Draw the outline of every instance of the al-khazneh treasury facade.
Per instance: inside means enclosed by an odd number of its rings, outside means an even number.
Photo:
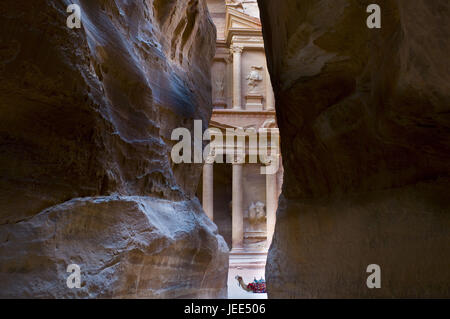
[[[265,262],[266,253],[273,234],[278,198],[281,192],[282,176],[281,160],[279,156],[279,136],[276,120],[274,97],[266,62],[259,12],[256,0],[238,1],[208,0],[208,7],[212,18],[217,28],[217,43],[216,54],[212,65],[213,111],[210,127],[221,130],[225,137],[227,129],[240,129],[245,130],[247,138],[253,134],[259,137],[263,131],[270,131],[268,149],[262,151],[276,154],[280,168],[273,174],[261,174],[261,167],[267,164],[259,161],[255,163],[248,159],[250,155],[261,151],[253,149],[247,144],[230,147],[226,141],[225,146],[211,151],[211,156],[215,162],[204,164],[201,194],[204,210],[218,226],[219,230],[231,248],[230,259],[230,271],[234,264],[241,265],[247,262],[247,266],[262,267]],[[233,152],[239,147],[243,148],[244,159],[237,159]]]

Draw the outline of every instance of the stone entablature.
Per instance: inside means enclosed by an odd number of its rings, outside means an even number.
[[[211,122],[222,123],[227,125],[231,127],[242,127],[244,128],[252,126],[256,128],[264,127],[264,123],[268,121],[275,121],[276,113],[274,110],[250,111],[244,110],[222,109],[215,109],[211,118]]]

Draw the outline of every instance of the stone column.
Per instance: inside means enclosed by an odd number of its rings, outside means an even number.
[[[266,110],[275,110],[275,101],[273,89],[269,72],[268,73],[268,69],[266,66]]]
[[[278,192],[277,177],[277,173],[273,174],[266,174],[266,203],[267,225],[267,247],[269,247],[271,243],[274,232],[276,220],[276,212],[278,204]]]
[[[242,109],[241,102],[242,98],[241,89],[241,55],[243,51],[243,47],[238,45],[232,45],[231,47],[231,51],[233,54],[233,109],[241,110]]]
[[[232,250],[234,251],[243,249],[244,226],[243,213],[243,197],[242,180],[242,176],[243,164],[238,162],[234,162],[233,165],[232,190]]]
[[[204,211],[211,220],[213,220],[213,202],[214,204],[213,195],[213,167],[214,169],[213,163],[206,162],[203,167],[203,200],[202,202]]]

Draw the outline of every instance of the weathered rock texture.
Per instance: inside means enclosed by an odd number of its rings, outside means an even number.
[[[206,215],[197,213],[202,210],[200,205],[192,201],[174,202],[146,197],[134,197],[108,196],[110,197],[77,198],[49,208],[31,219],[9,226],[6,238],[2,236],[2,296],[39,297],[95,297],[158,298],[203,297],[219,296],[225,284],[219,279],[227,270],[226,244],[213,233],[213,224]],[[82,289],[68,289],[66,285],[66,265],[68,261],[80,265],[82,272]]]
[[[191,165],[174,165],[170,158],[172,128],[180,127],[192,128],[194,118],[203,120],[206,127],[211,112],[210,63],[214,53],[215,31],[203,0],[79,1],[82,11],[82,29],[70,29],[66,25],[68,1],[10,1],[0,3],[0,257],[0,297],[222,297],[226,296],[227,260],[227,246],[214,225],[207,220],[194,195],[202,167]],[[66,288],[66,266],[72,263],[80,264],[83,286],[79,291]]]
[[[274,240],[270,249],[266,271],[270,297],[450,297],[450,210],[449,184],[450,162],[450,78],[448,54],[450,50],[450,3],[446,1],[403,0],[377,1],[382,11],[382,28],[371,30],[366,27],[366,7],[375,1],[345,0],[285,0],[281,1],[259,0],[268,59],[277,101],[278,124],[280,128],[285,175]],[[366,269],[369,264],[381,265],[381,289],[368,289],[366,285]]]

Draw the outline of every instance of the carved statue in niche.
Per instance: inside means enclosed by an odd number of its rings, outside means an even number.
[[[216,94],[215,97],[221,99],[223,99],[225,95],[225,76],[223,72],[219,72],[219,73],[215,80],[215,90]]]
[[[251,204],[247,212],[248,228],[249,231],[260,231],[264,226],[266,222],[266,217],[265,204],[261,202],[257,201],[259,202],[253,203]]]
[[[213,103],[215,108],[226,108],[226,94],[225,90],[226,86],[226,72],[222,67],[218,66],[212,78],[213,96]]]
[[[260,83],[263,79],[260,70],[264,69],[260,66],[252,66],[249,74],[247,77],[248,85],[249,89],[248,92],[251,93],[255,93],[256,89]]]

